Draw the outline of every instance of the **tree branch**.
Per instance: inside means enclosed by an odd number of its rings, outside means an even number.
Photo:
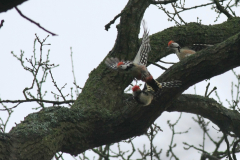
[[[185,112],[189,113],[198,114],[208,119],[214,123],[223,131],[233,131],[239,138],[240,136],[240,132],[239,128],[240,122],[240,114],[237,112],[226,108],[221,105],[214,100],[213,99],[196,95],[189,95],[185,94],[187,95],[182,95],[168,107],[166,111],[171,112],[177,111],[180,112]]]
[[[32,102],[42,102],[46,103],[59,104],[63,104],[74,103],[75,100],[71,100],[61,101],[54,101],[48,100],[34,99],[29,99],[25,100],[0,100],[0,103],[17,103]]]
[[[0,27],[1,28],[3,26],[4,20],[1,20]]]
[[[152,64],[164,70],[166,70],[168,69],[154,62],[152,62],[148,61],[149,64]]]
[[[178,1],[176,0],[165,0],[161,1],[157,0],[150,0],[150,3],[153,4],[166,4],[174,2]]]
[[[14,7],[21,16],[26,19],[32,23],[33,23],[39,27],[40,28],[49,33],[53,36],[58,36],[58,35],[54,33],[49,31],[44,28],[38,23],[34,21],[22,14],[22,12],[16,7]]]
[[[113,20],[112,20],[107,24],[105,26],[105,30],[108,31],[108,30],[113,23],[114,25],[115,20],[120,17],[122,13],[119,13],[119,14],[115,16]]]
[[[232,18],[233,17],[227,10],[222,7],[222,5],[220,5],[219,0],[214,0],[215,3],[218,10],[223,13],[229,18]]]

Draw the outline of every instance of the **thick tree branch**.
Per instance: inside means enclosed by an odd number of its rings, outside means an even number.
[[[196,95],[189,95],[185,94],[187,95],[182,95],[168,107],[166,111],[171,112],[175,111],[182,112],[197,114],[198,114],[208,119],[214,123],[223,131],[229,132],[232,131],[238,135],[239,138],[240,134],[240,116],[239,112],[228,109],[224,107],[218,103],[213,99],[200,96]]]

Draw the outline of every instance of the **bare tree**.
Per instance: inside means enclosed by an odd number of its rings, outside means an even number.
[[[163,91],[161,97],[155,99],[149,107],[138,105],[127,106],[123,101],[131,95],[124,93],[124,89],[133,81],[132,77],[126,74],[121,75],[108,69],[102,61],[90,74],[84,87],[79,87],[74,77],[75,92],[78,97],[74,100],[73,92],[64,95],[63,90],[66,85],[59,87],[51,70],[57,66],[49,60],[48,54],[44,60],[42,50],[46,44],[47,37],[42,40],[36,35],[36,40],[40,45],[40,52],[39,57],[35,52],[31,58],[24,59],[24,51],[18,56],[12,52],[13,56],[17,58],[24,69],[33,74],[33,80],[31,85],[23,90],[24,100],[0,100],[3,107],[2,111],[7,111],[9,119],[14,108],[21,104],[34,101],[38,103],[40,111],[29,115],[19,124],[12,128],[9,133],[5,133],[5,127],[8,121],[1,120],[0,145],[0,159],[49,159],[53,158],[62,159],[62,153],[68,153],[75,156],[82,153],[78,159],[89,159],[84,152],[90,149],[98,155],[100,160],[107,160],[113,157],[129,160],[136,150],[131,138],[137,136],[146,134],[150,143],[150,149],[137,149],[142,158],[161,159],[162,150],[157,148],[153,143],[154,137],[162,129],[153,122],[164,112],[181,112],[192,113],[197,116],[192,119],[203,129],[203,142],[200,147],[184,142],[186,150],[193,148],[202,153],[201,160],[210,159],[220,159],[226,157],[236,160],[235,153],[239,152],[240,123],[239,104],[239,75],[233,72],[238,80],[236,97],[229,102],[229,109],[223,106],[221,102],[209,98],[210,94],[217,89],[213,88],[209,93],[209,85],[207,86],[205,96],[182,94],[187,88],[199,82],[213,77],[240,66],[240,20],[232,9],[239,1],[223,1],[215,0],[209,3],[185,9],[185,1],[169,0],[162,1],[156,0],[129,0],[125,8],[106,25],[104,29],[108,30],[118,17],[121,23],[117,26],[118,34],[114,47],[106,57],[114,56],[123,59],[133,59],[139,47],[138,35],[142,18],[147,8],[151,5],[156,5],[168,15],[170,21],[175,21],[176,26],[167,29],[150,36],[152,52],[149,58],[149,64],[154,64],[171,53],[165,49],[168,41],[172,39],[178,42],[182,46],[190,46],[194,44],[212,44],[213,46],[201,50],[182,61],[173,65],[157,78],[158,81],[168,81],[177,79],[182,81],[181,87]],[[228,17],[228,21],[220,24],[210,26],[202,25],[200,21],[196,23],[186,23],[179,13],[209,5],[212,5],[218,15],[223,14]],[[181,114],[176,122],[167,121],[173,135],[166,155],[171,158],[179,159],[175,151],[174,135],[187,133],[188,131],[176,131],[175,127],[181,118]],[[42,91],[42,86],[46,81],[49,74],[53,84],[59,93],[53,93],[55,100],[45,100],[46,91]],[[115,143],[126,140],[132,147],[132,151],[122,151],[120,144],[118,143],[118,152],[112,151],[111,146]],[[24,2],[16,0],[12,2],[0,2],[0,13],[10,9]],[[209,121],[218,126],[217,130],[223,134],[217,141],[209,133]],[[205,150],[205,137],[209,138],[216,147],[213,153]],[[164,9],[165,3],[173,6],[173,13]],[[225,152],[220,151],[219,146],[223,143],[228,144]],[[14,103],[13,107],[7,107],[5,103]],[[36,95],[32,91],[35,85],[37,89]],[[40,69],[42,74],[40,78],[38,77]],[[59,104],[66,104],[65,108]],[[5,27],[2,22],[0,27]]]

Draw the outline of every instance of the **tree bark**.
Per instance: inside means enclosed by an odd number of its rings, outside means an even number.
[[[220,129],[226,132],[232,131],[240,138],[240,132],[239,128],[240,116],[238,112],[229,110],[225,108],[212,99],[190,95],[180,95],[184,90],[196,83],[223,73],[235,67],[240,66],[240,32],[240,18],[234,18],[219,25],[208,26],[192,23],[186,26],[172,27],[155,34],[150,37],[152,50],[150,54],[150,61],[155,61],[169,54],[166,50],[166,45],[168,41],[172,39],[177,41],[183,46],[195,43],[220,43],[211,47],[196,53],[196,54],[174,65],[158,78],[159,81],[180,80],[183,82],[181,87],[163,91],[162,96],[147,107],[139,106],[126,106],[122,101],[130,96],[122,93],[132,80],[131,76],[115,72],[108,69],[102,61],[98,67],[91,72],[82,92],[74,104],[71,108],[59,107],[48,107],[36,113],[29,114],[23,121],[6,134],[0,133],[0,159],[51,159],[56,152],[60,151],[76,155],[88,149],[102,145],[117,142],[135,136],[139,136],[146,132],[149,126],[165,111],[175,111],[192,113],[201,115],[207,118],[220,127]],[[118,34],[115,45],[108,55],[129,60],[133,59],[139,47],[138,41],[138,36],[141,20],[146,9],[150,5],[150,1],[142,0],[130,0],[122,12],[120,22],[118,26]]]

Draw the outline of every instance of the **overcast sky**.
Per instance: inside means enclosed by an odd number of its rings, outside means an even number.
[[[127,0],[80,1],[74,0],[69,1],[57,0],[48,0],[35,1],[31,0],[24,3],[18,7],[22,12],[25,15],[39,23],[45,28],[59,35],[54,37],[50,36],[46,42],[52,44],[49,46],[45,46],[43,52],[45,56],[50,48],[50,62],[56,64],[61,64],[58,68],[52,70],[55,80],[60,87],[67,83],[67,85],[63,91],[64,94],[68,94],[73,86],[73,78],[71,70],[70,47],[72,47],[73,53],[75,72],[77,83],[80,87],[84,86],[89,74],[104,58],[113,47],[117,34],[116,26],[119,22],[119,18],[111,27],[108,32],[104,30],[104,26],[118,14],[119,14],[127,3]],[[33,42],[35,38],[35,32],[41,40],[49,34],[28,21],[22,18],[14,8],[8,11],[0,14],[0,20],[4,19],[5,23],[0,30],[0,73],[1,77],[0,90],[0,98],[3,100],[9,99],[10,100],[25,99],[21,91],[26,87],[30,87],[33,79],[31,73],[23,69],[19,61],[10,54],[12,50],[15,54],[20,55],[20,50],[24,50],[24,58],[30,58],[33,53]],[[183,114],[176,131],[184,131],[191,127],[191,129],[188,134],[175,137],[175,141],[179,145],[174,149],[177,156],[181,159],[190,160],[199,160],[201,154],[195,150],[185,151],[182,147],[182,141],[197,145],[202,143],[202,132],[192,119],[192,114]],[[213,78],[208,82],[204,81],[196,85],[197,94],[204,95],[205,90],[207,83],[211,82],[210,90],[216,85],[219,95],[227,108],[226,98],[231,100],[231,82],[238,82],[231,71]],[[174,22],[169,22],[167,17],[164,12],[160,10],[152,4],[146,11],[144,17],[151,34],[158,32],[175,25]],[[162,158],[166,157],[166,151],[170,142],[171,132],[166,122],[169,118],[173,123],[178,117],[180,113],[165,113],[155,121],[163,130],[154,141],[158,148],[163,148]],[[221,23],[227,20],[225,15],[221,15],[218,21],[214,23],[217,15],[210,6],[200,9],[181,13],[182,18],[187,22],[196,22],[198,17],[202,20],[202,24],[208,25],[211,24]],[[17,107],[9,120],[6,132],[8,132],[16,123],[20,123],[30,113],[37,112],[31,108],[38,107],[37,103],[26,103]],[[47,96],[43,99],[53,100],[53,96],[50,92],[57,92],[52,83],[49,76],[47,82],[43,85],[43,89],[48,91]],[[135,147],[142,149],[143,144],[146,144],[146,148],[149,149],[149,145],[146,136],[142,136],[134,140]],[[186,7],[190,7],[199,4],[211,2],[208,0],[186,0]],[[154,66],[149,66],[149,70],[156,78],[161,75],[164,71]],[[171,62],[178,62],[177,56],[173,54],[161,60]],[[7,117],[7,112],[0,111],[0,117],[5,121]],[[194,89],[191,87],[183,93],[194,94]],[[216,137],[222,135],[215,130],[210,131]],[[211,143],[207,147],[209,151],[213,151]],[[135,152],[133,159],[139,158],[139,154]],[[240,8],[236,10],[236,15],[240,16]],[[37,45],[36,52],[39,57],[39,45]],[[131,147],[124,144],[123,150]],[[65,154],[65,159],[74,159]],[[234,70],[240,75],[239,67]],[[142,38],[142,27],[139,37]],[[215,94],[212,94],[212,98],[216,98]],[[171,8],[171,5],[166,5],[167,8]],[[94,155],[88,152],[89,157]],[[14,105],[8,104],[9,108]]]

